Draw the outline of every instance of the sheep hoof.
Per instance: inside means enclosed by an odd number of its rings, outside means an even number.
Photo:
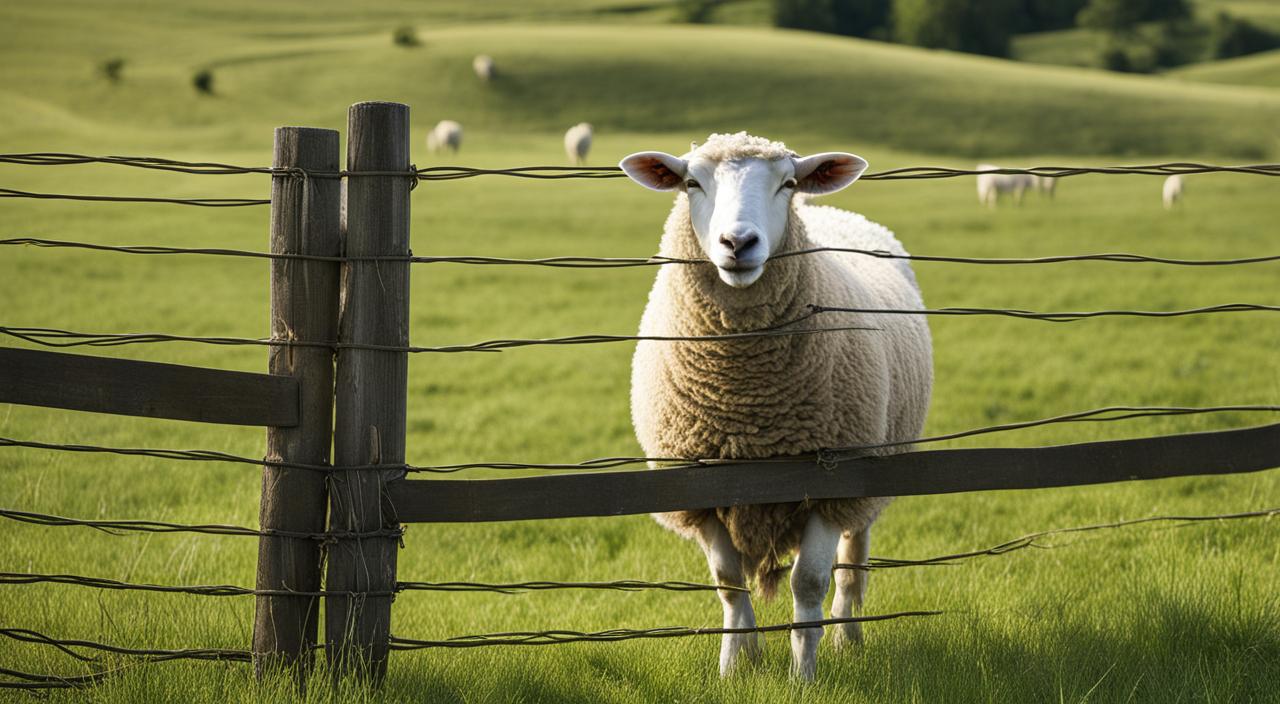
[[[834,647],[838,650],[848,650],[852,652],[860,652],[860,648],[864,642],[862,630],[860,623],[848,623],[835,626],[832,636],[832,642]]]

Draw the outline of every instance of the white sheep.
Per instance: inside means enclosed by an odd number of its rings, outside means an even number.
[[[495,75],[495,65],[493,60],[490,56],[481,54],[476,56],[473,60],[473,69],[478,78],[486,82],[492,80]]]
[[[1025,174],[1007,174],[986,173],[977,175],[977,189],[979,202],[993,209],[996,208],[1000,196],[1004,194],[1011,194],[1014,199],[1015,204],[1021,205],[1025,191],[1034,186],[1033,176]],[[990,164],[979,164],[975,169],[980,171],[1001,169],[1001,167]]]
[[[1033,188],[1042,194],[1047,196],[1052,200],[1055,195],[1057,178],[1048,176],[1032,175],[1031,178]]]
[[[427,148],[432,154],[446,149],[453,153],[457,153],[461,144],[463,133],[462,127],[458,122],[451,120],[441,120],[427,135]]]
[[[1168,176],[1163,183],[1162,190],[1162,199],[1163,205],[1166,210],[1172,210],[1182,199],[1184,188],[1183,180],[1181,175],[1175,175]]]
[[[862,308],[919,309],[924,305],[908,261],[834,252],[779,258],[777,253],[823,246],[906,252],[889,230],[855,213],[807,204],[807,196],[835,192],[857,180],[867,163],[853,154],[825,153],[800,158],[780,143],[742,133],[714,136],[681,157],[647,151],[627,156],[619,165],[635,181],[654,190],[677,192],[659,248],[662,256],[709,259],[711,264],[660,268],[639,328],[643,336],[702,336],[759,330],[802,317],[810,303]],[[914,439],[922,432],[932,386],[932,353],[929,329],[923,315],[826,314],[794,324],[791,329],[857,326],[877,329],[694,342],[639,342],[632,365],[632,417],[638,439],[647,456],[748,459],[811,453],[822,448],[870,445]],[[658,523],[701,544],[716,583],[741,588],[751,576],[766,598],[776,586],[784,556],[796,552],[790,579],[797,622],[821,619],[834,562],[867,563],[871,525],[891,499],[879,497],[736,506],[653,514]],[[838,570],[832,617],[847,617],[860,610],[868,578],[864,570]],[[792,631],[793,675],[813,678],[821,627]],[[730,673],[742,657],[760,656],[756,635],[724,635],[720,655],[720,674]],[[721,590],[725,627],[752,627],[756,624],[749,593]],[[839,624],[834,634],[838,646],[862,641],[858,624]],[[909,449],[900,446],[870,451],[883,455]]]
[[[593,129],[591,124],[583,122],[573,126],[565,133],[564,144],[566,153],[570,161],[575,165],[584,165],[592,143]]]

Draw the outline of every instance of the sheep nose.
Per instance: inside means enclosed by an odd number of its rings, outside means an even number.
[[[759,240],[759,236],[754,233],[736,234],[726,233],[719,236],[719,242],[731,251],[735,257],[746,251],[751,249]]]

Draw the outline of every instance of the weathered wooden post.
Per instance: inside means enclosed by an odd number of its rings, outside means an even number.
[[[329,179],[284,173],[272,177],[270,248],[271,253],[340,256],[339,133],[333,130],[283,126],[275,131],[273,167],[330,173]],[[270,427],[267,434],[267,459],[322,466],[330,461],[334,370],[332,349],[312,347],[271,347],[268,366],[271,374],[294,376],[300,384],[299,424],[294,427]],[[276,259],[271,262],[271,328],[273,338],[318,341],[337,339],[339,262]],[[315,596],[256,596],[253,650],[258,674],[270,667],[298,664],[303,674],[317,640],[319,601]],[[325,529],[327,503],[326,476],[313,470],[264,467],[260,511],[261,529],[321,534]],[[260,538],[256,589],[316,592],[321,588],[321,542],[309,538],[272,536]]]
[[[330,530],[365,533],[397,529],[397,517],[388,514],[384,503],[385,483],[402,475],[400,470],[358,469],[370,465],[403,465],[405,458],[405,425],[408,361],[406,352],[346,347],[338,350],[334,448],[335,468],[330,487]],[[353,104],[349,110],[347,170],[355,173],[347,177],[344,218],[346,256],[409,256],[410,177],[409,106],[384,101]],[[336,675],[353,671],[377,680],[385,674],[398,542],[393,535],[339,541],[329,552],[327,591],[364,593],[358,596],[329,596],[326,600],[326,647]],[[364,261],[346,261],[343,266],[339,342],[350,345],[408,346],[409,263],[405,261]],[[390,175],[362,175],[358,172],[383,172]]]

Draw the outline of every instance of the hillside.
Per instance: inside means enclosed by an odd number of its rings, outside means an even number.
[[[1180,79],[1201,82],[1253,86],[1280,87],[1280,50],[1214,62],[1194,65],[1170,72],[1170,76]]]
[[[282,34],[279,21],[259,16],[228,25],[234,12],[202,24],[197,10],[122,17],[104,31],[62,21],[71,10],[55,8],[33,11],[5,8],[0,19],[21,19],[27,28],[0,21],[0,91],[10,108],[0,118],[4,143],[14,146],[45,143],[59,148],[200,143],[227,149],[259,148],[270,127],[282,122],[339,125],[350,102],[372,98],[400,100],[414,106],[418,130],[445,116],[479,131],[554,132],[583,119],[605,131],[702,133],[711,130],[789,131],[915,151],[971,157],[995,154],[1203,154],[1254,160],[1276,152],[1280,97],[1267,91],[1197,85],[1078,69],[1048,67],[822,35],[736,27],[650,26],[643,33],[618,25],[565,26],[510,24],[418,27],[421,47],[393,47],[389,32],[399,17],[354,16],[351,32],[337,33],[333,24],[300,22]],[[470,57],[481,52],[495,55],[502,77],[489,86],[471,75]],[[112,85],[94,71],[99,62],[117,56],[127,59],[123,82]],[[203,67],[214,70],[214,96],[196,95],[190,77]]]

